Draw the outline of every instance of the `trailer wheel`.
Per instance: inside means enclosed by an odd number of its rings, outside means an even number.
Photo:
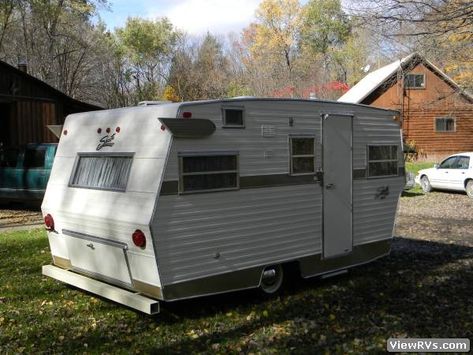
[[[471,198],[473,198],[473,180],[469,180],[466,185],[466,191],[467,195]]]
[[[432,191],[432,187],[429,180],[427,176],[422,176],[420,180],[420,182],[423,192],[428,193]]]
[[[280,288],[283,282],[283,267],[280,265],[273,265],[271,266],[267,266],[263,271],[261,279],[260,287],[262,291],[266,294],[273,294],[277,292]]]

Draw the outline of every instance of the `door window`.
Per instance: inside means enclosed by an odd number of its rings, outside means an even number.
[[[456,162],[458,158],[458,157],[454,156],[456,157],[452,157],[448,158],[441,163],[439,167],[439,169],[455,169],[456,167]]]

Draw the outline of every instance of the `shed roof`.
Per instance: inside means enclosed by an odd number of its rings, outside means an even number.
[[[409,70],[416,64],[421,62],[440,77],[456,91],[466,98],[468,101],[473,102],[473,97],[464,91],[448,76],[433,64],[418,53],[413,53],[403,58],[395,61],[368,74],[348,91],[337,100],[341,102],[356,103],[361,103],[372,93],[389,80],[396,76],[399,71]]]

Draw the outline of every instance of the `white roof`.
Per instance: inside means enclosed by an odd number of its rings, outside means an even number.
[[[411,59],[415,54],[415,53],[387,65],[368,74],[354,86],[336,101],[351,103],[361,103],[364,99],[381,85],[387,79],[401,68],[401,64],[405,63]]]

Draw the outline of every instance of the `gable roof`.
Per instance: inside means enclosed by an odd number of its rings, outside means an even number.
[[[0,60],[0,66],[7,70],[12,72],[26,80],[33,82],[42,87],[50,92],[54,95],[64,100],[73,106],[78,106],[88,110],[100,110],[104,108],[94,104],[93,104],[78,100],[69,96],[63,92],[57,89],[45,82],[33,76],[26,72],[21,70],[14,66],[13,66],[6,62]]]
[[[469,101],[473,103],[473,97],[464,91],[449,77],[429,61],[417,53],[413,53],[401,59],[391,63],[372,72],[367,75],[337,100],[341,102],[356,103],[360,103],[376,90],[389,81],[395,79],[393,83],[397,81],[397,76],[398,72],[412,69],[416,64],[423,63],[428,68],[436,74],[457,92],[458,92]]]

